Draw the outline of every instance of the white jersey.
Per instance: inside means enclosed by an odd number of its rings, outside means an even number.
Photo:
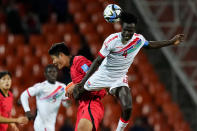
[[[147,42],[144,37],[140,34],[138,34],[134,33],[133,37],[125,44],[122,43],[121,38],[122,40],[121,32],[117,33],[115,33],[111,35],[105,40],[101,49],[99,53],[100,56],[105,58],[99,68],[98,71],[103,72],[106,76],[111,77],[121,77],[125,75],[127,75],[126,74],[134,59],[134,58],[142,47],[145,45],[147,45]]]
[[[56,118],[61,102],[68,99],[65,96],[65,91],[66,85],[62,84],[64,83],[57,82],[54,84],[49,83],[48,81],[45,81],[41,83],[38,83],[24,91],[21,96],[21,102],[25,112],[30,111],[28,100],[29,97],[32,96],[36,96],[37,114],[34,124],[34,129],[37,131],[46,131],[44,130],[51,131],[55,131],[55,126]]]
[[[148,43],[142,35],[134,33],[134,34],[130,40],[125,44],[122,43],[121,38],[122,40],[121,32],[117,33],[115,33],[106,38],[100,51],[99,50],[99,55],[104,58],[103,62],[102,63],[99,67],[97,71],[88,79],[84,86],[85,89],[90,91],[93,90],[99,90],[102,88],[110,88],[110,92],[112,90],[111,89],[123,86],[127,86],[128,88],[128,81],[126,73],[127,75],[128,70],[132,63],[134,59],[134,58],[143,46],[147,46],[149,44]]]

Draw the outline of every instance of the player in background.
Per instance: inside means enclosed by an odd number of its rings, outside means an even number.
[[[84,92],[82,96],[80,97],[77,115],[77,119],[75,127],[75,131],[92,131],[98,130],[99,125],[101,121],[103,118],[104,112],[104,108],[101,99],[105,96],[106,92],[105,90],[101,90],[101,91],[88,92]],[[49,53],[53,61],[53,64],[57,66],[60,70],[64,67],[70,68],[70,73],[73,84],[76,84],[80,82],[86,74],[91,64],[91,61],[90,61],[86,58],[82,56],[74,56],[76,57],[71,56],[68,49],[64,44],[65,43],[59,43],[55,44],[50,48]],[[68,90],[68,95],[72,94],[72,90],[74,86],[71,86]]]
[[[112,34],[106,38],[100,51],[99,50],[99,55],[93,62],[89,70],[86,75],[80,83],[76,85],[73,91],[73,95],[75,99],[78,99],[85,90],[92,91],[99,90],[105,88],[109,88],[110,93],[118,98],[120,102],[122,113],[116,131],[123,131],[127,125],[129,121],[131,115],[132,107],[132,99],[129,86],[128,85],[127,75],[128,70],[132,63],[135,57],[142,47],[149,48],[159,48],[171,45],[177,45],[182,42],[184,38],[184,34],[179,34],[169,40],[163,41],[148,41],[140,34],[135,33],[136,26],[137,22],[137,18],[134,15],[123,12],[121,16],[121,22],[122,30],[121,32]]]
[[[9,91],[11,87],[12,80],[11,77],[11,73],[7,71],[2,71],[4,72],[0,72],[0,131],[6,131],[9,123],[12,128],[12,130],[16,131],[20,131],[19,130],[15,124],[16,123],[21,124],[23,124],[21,125],[29,123],[27,117],[21,117],[23,116],[16,118],[11,118],[11,112],[13,104],[13,96],[11,92]]]
[[[28,101],[28,98],[32,96],[36,96],[37,114],[34,124],[34,130],[37,131],[55,131],[55,128],[56,118],[61,102],[66,107],[70,106],[69,105],[69,101],[68,98],[65,97],[65,87],[67,86],[62,83],[56,81],[57,79],[58,72],[57,68],[53,65],[48,65],[45,67],[45,71],[44,74],[46,79],[44,82],[38,83],[24,91],[21,95],[20,100],[25,112],[27,117],[31,120],[34,118],[34,115],[31,113]]]

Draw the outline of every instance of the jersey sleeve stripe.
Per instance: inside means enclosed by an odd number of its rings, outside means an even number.
[[[117,35],[113,37],[103,44],[106,46],[112,41],[117,38],[118,38],[118,35]]]
[[[99,52],[98,55],[102,58],[104,59],[106,57],[104,56]]]
[[[30,98],[31,96],[29,92],[27,88],[27,92],[29,96]]]
[[[148,46],[149,44],[149,42],[147,41],[145,41],[144,46]]]

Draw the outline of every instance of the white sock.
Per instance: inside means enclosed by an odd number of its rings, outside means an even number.
[[[121,117],[119,120],[119,121],[116,131],[124,131],[125,127],[128,125],[128,121],[124,121]]]

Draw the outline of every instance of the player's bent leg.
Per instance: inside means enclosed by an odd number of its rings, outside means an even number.
[[[93,127],[92,122],[90,120],[84,118],[80,119],[80,120],[78,124],[77,131],[92,131]]]
[[[119,99],[121,106],[122,112],[121,117],[119,121],[118,126],[116,130],[117,131],[123,131],[124,129],[127,125],[131,115],[132,109],[132,99],[131,95],[130,90],[128,87],[124,86],[120,87],[113,89],[115,90],[115,94],[118,99]]]
[[[123,86],[118,88],[117,88],[116,92],[116,96],[119,100],[121,105],[122,111],[122,118],[126,121],[128,121],[131,115],[132,109],[132,97],[130,92],[130,88],[126,87],[127,86]]]

